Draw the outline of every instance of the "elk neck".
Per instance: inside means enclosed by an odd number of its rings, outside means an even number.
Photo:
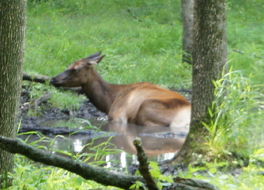
[[[117,85],[111,84],[107,82],[99,75],[95,69],[91,69],[89,73],[88,80],[88,82],[82,85],[82,87],[86,95],[89,99],[99,110],[103,112],[108,113],[113,102],[118,92],[119,87],[118,86],[120,85]]]

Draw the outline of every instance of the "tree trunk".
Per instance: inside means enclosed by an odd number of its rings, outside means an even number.
[[[221,78],[222,72],[227,59],[226,18],[226,4],[225,0],[213,1],[196,0],[194,3],[194,29],[193,54],[192,52],[193,59],[192,102],[192,118],[190,132],[182,149],[177,158],[178,162],[183,159],[188,162],[194,154],[192,152],[199,153],[206,153],[206,150],[203,149],[203,145],[208,132],[202,124],[202,122],[207,122],[209,118],[208,111],[211,107],[215,97],[214,92],[215,88],[213,82]]]
[[[0,3],[0,136],[14,137],[16,133],[16,113],[18,105],[18,99],[20,94],[21,82],[21,73],[23,58],[23,51],[25,24],[25,0],[2,0]],[[2,150],[0,150],[0,174],[2,177],[1,183],[3,183],[3,178],[7,177],[7,172],[11,171],[13,164],[13,155]]]
[[[183,31],[183,38],[182,43],[183,49],[182,62],[186,62],[192,64],[192,57],[193,39],[193,20],[194,4],[194,0],[183,0],[181,1],[182,9],[182,13]]]

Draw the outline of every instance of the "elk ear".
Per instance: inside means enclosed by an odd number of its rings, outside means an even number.
[[[106,55],[98,55],[100,56],[96,56],[92,58],[85,58],[87,59],[87,63],[91,65],[95,65],[99,63],[105,56]]]
[[[91,55],[76,62],[75,65],[76,66],[79,68],[85,66],[95,65],[99,63],[105,56],[106,55],[101,55],[101,52],[98,52],[98,53]]]
[[[86,58],[88,59],[92,59],[101,55],[101,52],[97,52],[97,53],[91,55]]]

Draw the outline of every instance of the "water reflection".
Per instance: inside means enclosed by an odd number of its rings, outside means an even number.
[[[183,143],[188,132],[188,128],[183,128],[173,129],[169,127],[153,127],[139,126],[132,124],[124,125],[120,125],[113,123],[109,123],[103,127],[103,131],[109,131],[114,132],[119,135],[113,137],[111,142],[116,145],[120,149],[121,149],[129,153],[136,154],[136,150],[133,144],[133,140],[138,137],[142,140],[142,144],[145,151],[148,156],[154,156],[166,153],[177,152],[181,147]]]
[[[58,136],[40,139],[38,135],[22,135],[21,137],[29,142],[37,142],[38,145],[46,147],[54,152],[60,152],[67,151],[76,154],[80,153],[84,156],[86,161],[105,161],[104,166],[107,167],[128,168],[126,167],[137,162],[136,155],[136,150],[133,144],[133,140],[138,137],[142,140],[143,147],[146,153],[152,160],[163,161],[172,158],[180,149],[183,144],[189,129],[187,128],[154,127],[138,126],[133,124],[125,125],[121,125],[114,123],[107,123],[101,127],[101,131],[95,131],[90,134],[92,135],[81,135],[75,134],[64,136],[60,135]],[[117,149],[121,151],[116,151]]]

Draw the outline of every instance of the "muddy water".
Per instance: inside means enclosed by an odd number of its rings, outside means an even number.
[[[91,121],[76,118],[73,120],[55,120],[45,121],[44,126],[50,126],[71,125],[78,126],[82,130],[88,131],[89,133],[82,134],[74,133],[67,135],[46,136],[33,134],[24,134],[19,136],[24,139],[29,143],[37,144],[38,146],[45,147],[54,152],[65,155],[82,155],[81,158],[89,162],[98,163],[107,167],[114,167],[120,170],[126,169],[130,166],[137,163],[136,151],[132,141],[136,138],[140,138],[144,149],[150,160],[161,161],[167,160],[173,158],[175,154],[179,151],[185,139],[188,132],[187,128],[154,127],[139,126],[131,124],[127,125],[120,125],[112,123],[106,123],[106,121],[100,121],[96,120],[92,121],[93,126],[95,122],[98,127],[90,127]]]

